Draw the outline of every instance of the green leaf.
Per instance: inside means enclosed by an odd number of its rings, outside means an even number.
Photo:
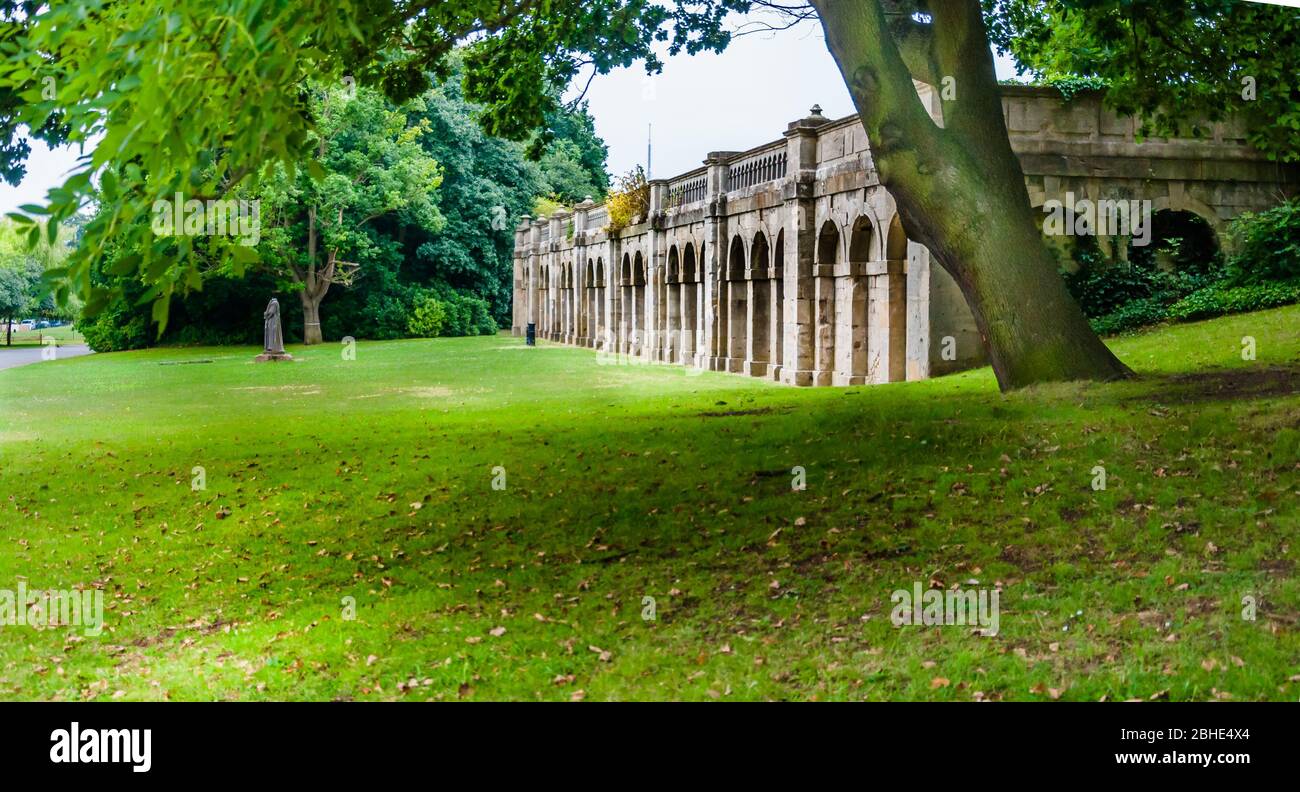
[[[111,203],[117,201],[117,192],[118,182],[116,173],[110,168],[105,170],[101,177],[101,189],[104,200]]]
[[[108,271],[112,275],[121,277],[134,273],[138,268],[142,258],[139,253],[130,253],[119,258],[110,266]]]

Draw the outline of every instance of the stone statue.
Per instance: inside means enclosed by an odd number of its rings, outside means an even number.
[[[272,297],[264,313],[264,352],[254,360],[261,362],[283,360],[292,360],[292,356],[285,352],[280,314],[280,307],[277,299]]]

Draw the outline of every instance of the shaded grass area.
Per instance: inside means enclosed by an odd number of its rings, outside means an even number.
[[[638,699],[1294,699],[1300,696],[1300,590],[1294,577],[1300,486],[1300,310],[1295,307],[1169,328],[1111,342],[1123,360],[1146,376],[1132,383],[1059,385],[1000,395],[988,369],[924,382],[845,389],[793,389],[724,374],[689,375],[674,367],[598,365],[593,352],[502,337],[360,344],[355,362],[342,359],[338,345],[291,349],[299,363],[252,365],[253,349],[173,349],[104,355],[0,372],[0,588],[101,587],[108,603],[104,635],[89,638],[76,628],[0,627],[0,695],[9,698]],[[990,638],[962,626],[892,626],[890,593],[922,586],[1000,589],[1000,632]],[[1242,337],[1255,338],[1257,360],[1242,361]],[[793,468],[805,470],[807,489],[792,490]],[[1096,468],[1105,467],[1106,489],[1095,491]],[[200,465],[207,489],[191,489]]]

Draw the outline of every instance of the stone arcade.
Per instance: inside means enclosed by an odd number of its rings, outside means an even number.
[[[520,336],[532,322],[541,338],[662,362],[739,373],[796,385],[844,385],[920,379],[983,363],[983,348],[971,314],[955,282],[930,260],[927,249],[906,239],[891,195],[879,184],[865,132],[855,116],[832,122],[815,109],[810,116],[790,124],[782,139],[742,153],[714,152],[696,171],[650,183],[650,215],[629,228],[609,233],[606,207],[588,202],[540,221],[526,218],[515,234],[513,332]],[[1094,93],[1065,102],[1055,89],[1005,87],[1003,103],[1012,144],[1021,161],[1034,207],[1072,194],[1090,199],[1149,200],[1153,210],[1189,211],[1205,219],[1222,239],[1227,221],[1243,211],[1264,209],[1297,192],[1296,172],[1270,162],[1245,144],[1243,131],[1232,123],[1214,125],[1212,138],[1136,141],[1134,120],[1111,113]],[[939,123],[939,102],[930,87],[918,84],[920,95]]]

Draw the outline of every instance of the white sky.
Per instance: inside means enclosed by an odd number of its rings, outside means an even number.
[[[826,46],[819,24],[808,23],[791,30],[740,36],[722,54],[664,57],[663,73],[649,78],[640,64],[596,77],[586,95],[599,133],[610,147],[609,170],[615,177],[646,163],[648,125],[653,124],[653,178],[669,178],[697,168],[710,151],[742,151],[780,138],[789,123],[806,116],[813,104],[820,104],[827,118],[840,118],[856,112],[837,67]],[[998,57],[998,78],[1015,77],[1014,62]]]
[[[710,151],[743,150],[780,138],[788,123],[807,115],[813,104],[820,104],[826,117],[839,118],[855,112],[841,76],[823,41],[820,26],[810,23],[788,31],[741,36],[721,54],[666,57],[663,73],[649,78],[640,64],[595,78],[587,94],[598,132],[610,147],[609,167],[611,174],[621,174],[646,161],[647,125],[653,124],[654,155],[653,176],[665,179],[697,168]],[[27,176],[16,189],[0,181],[0,214],[15,210],[20,204],[43,203],[47,191],[63,182],[76,163],[78,149],[66,145],[52,151],[39,141],[31,141],[32,152],[27,161]],[[999,77],[1014,76],[1013,64],[998,60]]]
[[[52,150],[40,140],[29,140],[31,151],[26,163],[27,173],[23,181],[16,188],[0,180],[0,214],[13,211],[19,206],[25,204],[45,204],[46,191],[63,183],[77,164],[79,149],[73,146],[63,146]]]

